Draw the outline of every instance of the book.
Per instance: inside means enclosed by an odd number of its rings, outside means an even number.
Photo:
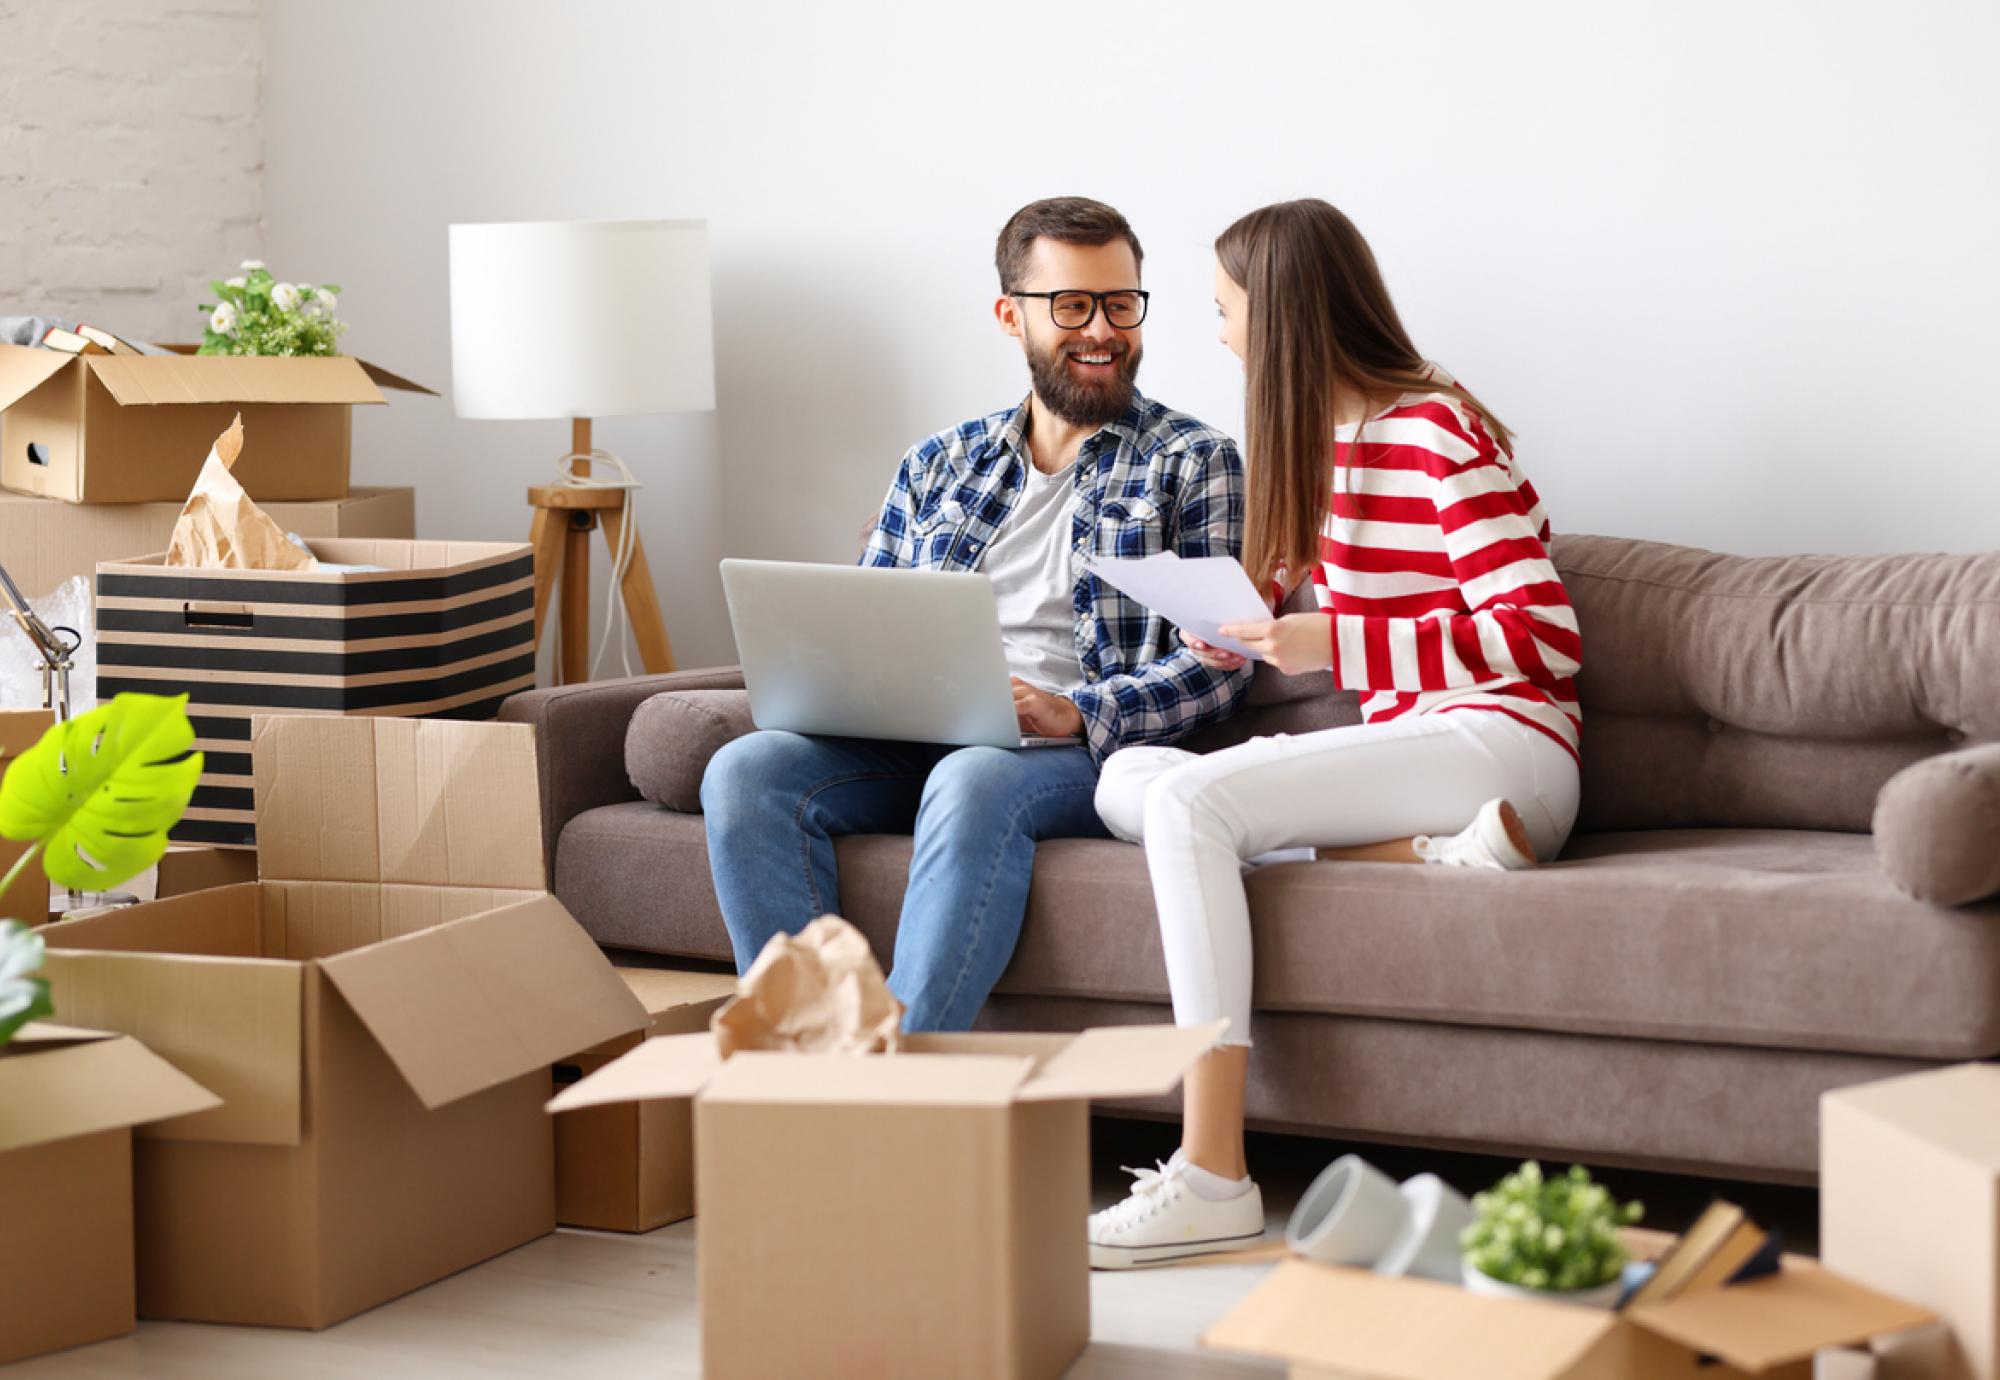
[[[137,355],[144,353],[124,340],[108,332],[81,322],[76,329],[77,334],[98,345],[106,352],[115,355]]]
[[[1713,1202],[1660,1260],[1652,1276],[1631,1295],[1628,1304],[1663,1302],[1693,1290],[1721,1287],[1753,1260],[1765,1245],[1768,1237],[1739,1206],[1720,1200]]]
[[[59,327],[51,327],[43,336],[41,344],[46,348],[77,355],[110,353],[106,348],[88,337]]]

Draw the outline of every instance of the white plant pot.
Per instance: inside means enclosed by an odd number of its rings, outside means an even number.
[[[1464,1287],[1470,1292],[1489,1296],[1563,1303],[1607,1310],[1615,1307],[1622,1295],[1624,1286],[1622,1277],[1591,1289],[1568,1291],[1539,1290],[1497,1280],[1476,1269],[1468,1262],[1461,1261],[1461,1270]]]

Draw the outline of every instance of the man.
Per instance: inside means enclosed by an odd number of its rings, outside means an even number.
[[[1141,246],[1125,219],[1109,206],[1082,198],[1053,198],[1023,207],[1002,229],[995,252],[1001,291],[993,309],[1001,329],[1022,342],[1033,388],[1025,403],[931,436],[905,455],[861,561],[867,565],[984,572],[993,580],[1021,732],[1076,740],[1076,745],[1002,750],[756,732],[728,744],[708,766],[701,791],[712,872],[740,971],[772,937],[839,909],[833,837],[856,833],[914,833],[915,844],[889,978],[912,1031],[968,1029],[1011,957],[1023,921],[1036,842],[1049,837],[1108,837],[1092,802],[1101,762],[1121,745],[1170,742],[1231,711],[1249,676],[1203,668],[1165,622],[1086,573],[1078,556],[1136,557],[1170,549],[1185,557],[1239,554],[1244,506],[1242,460],[1227,437],[1136,392],[1147,296],[1140,286]]]

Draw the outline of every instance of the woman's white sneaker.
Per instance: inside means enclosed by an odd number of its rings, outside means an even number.
[[[1505,799],[1494,799],[1482,806],[1472,823],[1455,836],[1415,836],[1411,849],[1427,864],[1523,871],[1535,867],[1538,861],[1531,841],[1515,808]]]
[[[1262,1238],[1265,1226],[1261,1192],[1253,1182],[1236,1197],[1219,1201],[1201,1196],[1188,1181],[1186,1156],[1179,1149],[1168,1161],[1150,1169],[1127,1169],[1137,1180],[1129,1196],[1118,1204],[1090,1216],[1088,1223],[1089,1259],[1092,1269],[1124,1269],[1251,1246]]]

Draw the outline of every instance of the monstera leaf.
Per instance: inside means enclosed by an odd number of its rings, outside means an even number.
[[[104,891],[118,886],[157,862],[167,847],[166,831],[181,819],[202,770],[203,754],[190,752],[194,732],[184,710],[187,696],[163,697],[126,692],[105,706],[53,727],[0,778],[0,836],[15,840],[37,840],[44,850],[44,871],[55,884],[80,891]]]
[[[41,936],[31,929],[14,921],[0,921],[0,1045],[5,1045],[20,1027],[30,1021],[52,1015],[48,981],[35,975],[43,963],[44,945]]]

